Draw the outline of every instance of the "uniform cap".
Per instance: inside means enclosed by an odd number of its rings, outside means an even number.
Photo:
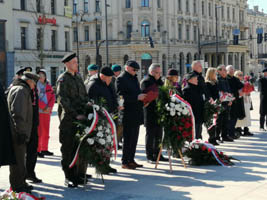
[[[140,69],[140,67],[138,63],[136,61],[132,60],[128,60],[126,64],[126,65],[136,69]]]
[[[193,72],[191,72],[187,74],[186,73],[185,78],[187,81],[194,77],[195,77],[199,76],[195,73]]]
[[[71,60],[76,57],[76,53],[69,53],[67,54],[63,57],[62,62],[63,63],[69,62]]]
[[[21,79],[26,80],[30,80],[28,79],[35,81],[37,83],[40,77],[38,75],[31,72],[24,71],[23,75]]]
[[[88,64],[88,71],[94,71],[99,69],[99,67],[98,66],[94,64],[90,64],[89,66]]]
[[[114,65],[112,65],[112,71],[115,72],[121,71],[121,66],[116,64]]]
[[[167,75],[168,76],[178,76],[178,71],[175,69],[169,69]]]
[[[114,74],[110,67],[104,67],[102,68],[100,73],[106,76],[113,76]]]
[[[23,73],[25,70],[25,68],[22,68],[16,71],[16,75],[20,75],[19,76],[23,75]]]
[[[32,67],[26,67],[25,66],[24,71],[31,72],[32,72]]]

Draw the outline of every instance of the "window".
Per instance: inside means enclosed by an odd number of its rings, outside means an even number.
[[[232,12],[233,16],[233,20],[235,21],[235,8],[233,8],[233,14]]]
[[[127,39],[130,39],[131,38],[132,28],[132,22],[128,21],[127,24],[127,32],[126,30],[127,35]]]
[[[64,6],[68,6],[68,0],[64,0]]]
[[[100,24],[97,24],[96,29],[96,40],[101,40],[101,28]]]
[[[204,17],[205,13],[205,4],[203,0],[202,2],[202,14]]]
[[[0,3],[3,3],[4,1],[5,0],[0,0]]]
[[[26,27],[21,27],[21,49],[26,49]]]
[[[193,29],[194,33],[193,32],[194,35],[194,41],[197,41],[197,26],[194,26],[194,31]]]
[[[131,0],[126,0],[126,6],[124,7],[128,8],[131,8]]]
[[[230,20],[230,7],[227,7],[227,19]]]
[[[51,67],[51,85],[54,86],[55,86],[57,79],[57,72],[58,70],[57,69],[59,68],[55,67]]]
[[[51,0],[51,14],[54,14],[52,15],[56,14],[55,3],[56,0]]]
[[[181,40],[182,40],[182,24],[178,24],[178,39]]]
[[[39,14],[41,11],[41,0],[36,0],[36,9]]]
[[[74,27],[73,30],[73,41],[76,42],[77,42],[78,39],[77,36],[78,38],[77,27]]]
[[[38,28],[37,31],[37,39],[36,37],[37,41],[37,49],[40,50],[41,48],[42,34],[41,30],[42,32],[41,28]]]
[[[85,41],[89,41],[89,26],[85,26],[84,29],[84,39]]]
[[[51,39],[52,47],[52,51],[56,51],[56,30],[52,30]]]
[[[69,46],[69,32],[67,31],[65,31],[65,50],[66,52],[69,51],[70,47]]]
[[[157,21],[157,31],[160,32],[161,30],[160,21]]]
[[[197,9],[196,0],[194,0],[193,3],[193,10],[195,14],[197,11]]]
[[[149,0],[141,0],[141,7],[149,7]]]
[[[150,35],[150,23],[149,22],[145,20],[145,22],[144,20],[141,24],[141,35],[142,37],[146,37]]]
[[[76,14],[77,12],[77,0],[73,0],[73,14]]]
[[[190,40],[190,25],[186,25],[186,40]]]
[[[224,18],[224,6],[221,6],[221,16],[223,20]]]
[[[161,8],[161,0],[157,0],[157,4],[158,8]]]
[[[5,39],[5,23],[7,22],[0,21],[0,51],[5,51],[6,50],[5,45],[6,40]]]
[[[21,10],[26,10],[26,4],[25,0],[20,0],[21,6]]]
[[[88,0],[84,0],[84,13],[88,13]]]
[[[100,12],[100,1],[99,0],[95,0],[95,12]]]
[[[208,6],[208,13],[210,17],[211,15],[211,3],[209,3]],[[215,7],[215,9],[216,9],[216,8]]]
[[[181,0],[178,0],[178,11],[182,11],[182,9]]]
[[[186,0],[186,12],[189,13],[190,12],[189,9],[189,2],[190,1]]]

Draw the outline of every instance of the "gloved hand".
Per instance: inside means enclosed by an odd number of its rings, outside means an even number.
[[[19,145],[26,144],[26,140],[27,136],[24,134],[17,134],[17,144]]]

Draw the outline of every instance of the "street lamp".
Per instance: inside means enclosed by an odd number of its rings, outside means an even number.
[[[79,70],[79,37],[78,34],[79,36],[78,25],[78,17],[81,16],[81,20],[79,21],[83,21],[83,19],[82,19],[85,13],[84,12],[80,10],[81,11],[76,12],[76,31],[77,37],[76,35],[77,47],[77,53],[78,67]]]
[[[109,56],[108,52],[109,54],[108,47],[108,26],[107,21],[108,23],[107,18],[107,7],[109,7],[111,6],[107,4],[107,0],[105,0],[105,20],[106,34],[106,63],[107,67],[109,64]]]
[[[220,6],[216,6],[215,9],[215,13],[216,27],[216,63],[218,67],[219,64],[218,59],[219,61],[218,56],[218,22],[217,9],[222,7]]]

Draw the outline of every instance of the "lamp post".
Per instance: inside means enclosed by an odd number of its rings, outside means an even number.
[[[107,4],[107,0],[105,0],[105,21],[106,35],[106,66],[109,66],[109,57],[108,42],[108,26],[107,22],[108,24],[107,17],[107,8],[109,5]]]
[[[78,23],[78,18],[81,14],[81,20],[79,21],[83,21],[82,18],[84,14],[84,12],[82,11],[78,11],[80,12],[76,12],[76,29],[77,31],[76,32],[77,36],[76,34],[77,48],[77,54],[78,68],[79,70],[79,37],[78,34],[79,36]]]

